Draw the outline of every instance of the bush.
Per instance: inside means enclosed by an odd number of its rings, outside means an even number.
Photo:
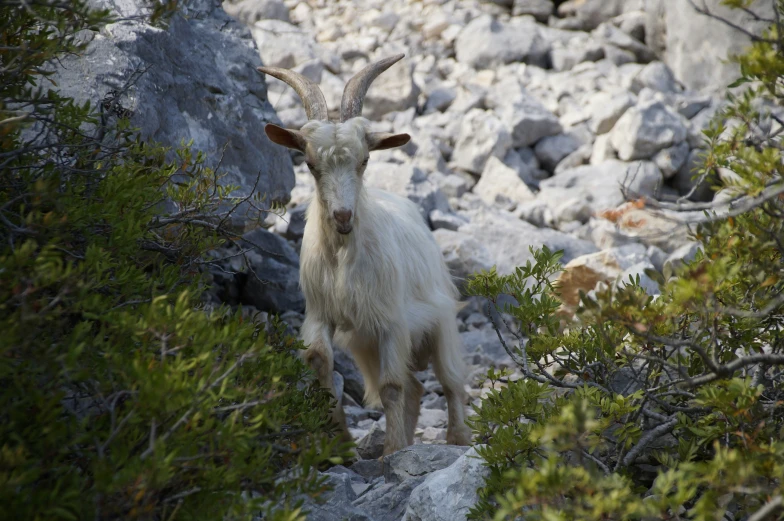
[[[495,326],[519,340],[505,346],[525,378],[513,381],[505,374],[489,373],[494,388],[471,421],[491,473],[472,518],[544,520],[655,519],[772,519],[782,515],[784,492],[784,269],[784,191],[781,130],[784,123],[775,116],[783,98],[781,83],[784,60],[780,26],[774,24],[739,60],[743,77],[734,84],[752,86],[741,95],[729,95],[729,104],[706,135],[710,147],[699,175],[710,179],[720,168],[732,171],[734,181],[723,181],[723,197],[712,203],[647,203],[674,217],[685,211],[700,222],[695,234],[703,250],[671,278],[650,272],[660,283],[661,296],[649,297],[636,280],[581,296],[576,318],[561,328],[557,287],[552,281],[558,270],[558,252],[534,251],[535,261],[505,277],[491,271],[474,275],[468,291],[484,297],[495,310]],[[501,294],[514,297],[515,305],[501,305]]]
[[[97,29],[111,20],[106,12],[89,11],[85,2],[9,2],[0,5],[3,30],[0,57],[4,70],[0,101],[1,178],[0,199],[0,420],[0,514],[3,519],[248,519],[262,514],[271,519],[302,519],[296,497],[320,492],[324,482],[311,470],[340,460],[346,449],[330,439],[329,394],[313,385],[295,351],[303,346],[285,335],[282,324],[259,326],[226,308],[208,309],[203,305],[205,252],[236,238],[224,225],[232,210],[249,199],[236,197],[187,147],[173,152],[142,141],[124,120],[111,116],[111,101],[99,100],[99,110],[59,96],[49,78],[48,64],[62,54],[82,51],[81,31]],[[163,23],[173,3],[160,3],[151,14]]]

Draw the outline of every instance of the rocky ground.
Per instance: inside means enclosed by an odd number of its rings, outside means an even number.
[[[268,219],[269,229],[250,230],[247,237],[262,247],[244,255],[255,274],[241,273],[247,264],[235,251],[216,252],[222,267],[213,271],[215,301],[240,306],[253,319],[265,322],[269,313],[280,314],[296,334],[303,318],[304,300],[297,286],[304,211],[315,187],[305,166],[263,137],[263,125],[270,120],[296,128],[305,122],[305,113],[293,89],[270,77],[265,83],[254,67],[264,65],[294,68],[320,84],[332,113],[337,112],[345,82],[367,63],[402,51],[407,57],[378,78],[368,93],[364,113],[378,130],[410,133],[412,142],[400,149],[374,153],[365,182],[405,196],[419,205],[459,285],[470,273],[496,265],[503,274],[531,259],[530,246],[564,250],[565,271],[560,275],[567,306],[575,305],[578,291],[640,275],[643,286],[654,295],[658,287],[643,273],[647,268],[662,271],[697,251],[683,224],[641,203],[641,199],[710,201],[710,178],[695,186],[691,173],[705,145],[701,134],[722,104],[721,89],[734,78],[733,68],[718,61],[744,41],[722,25],[695,14],[688,3],[659,0],[354,0],[238,0],[191,0],[165,31],[133,19],[144,7],[142,0],[92,0],[127,19],[96,34],[85,56],[64,61],[57,80],[68,96],[118,106],[146,136],[172,146],[190,138],[211,164],[221,163],[231,183],[289,201],[285,216]],[[335,467],[326,474],[334,489],[324,505],[307,504],[315,520],[460,520],[473,502],[484,471],[472,451],[445,445],[445,400],[431,370],[417,374],[426,389],[414,445],[379,462],[385,429],[384,413],[362,407],[362,379],[347,354],[336,355],[336,379],[361,459],[349,468]],[[456,319],[470,372],[467,388],[473,404],[481,402],[486,369],[511,364],[479,302],[471,301]]]
[[[364,115],[373,121],[375,130],[410,133],[413,141],[404,148],[376,153],[366,173],[366,183],[406,196],[419,205],[459,285],[468,274],[495,266],[505,274],[532,258],[528,246],[564,249],[565,270],[560,276],[567,305],[576,305],[579,290],[590,291],[599,282],[614,284],[638,274],[646,291],[657,293],[657,285],[643,273],[647,268],[667,272],[669,266],[697,252],[684,226],[640,204],[640,199],[709,201],[711,178],[695,186],[691,174],[704,145],[702,132],[723,102],[711,93],[725,77],[712,71],[714,83],[706,85],[706,73],[686,68],[676,49],[685,42],[661,36],[657,25],[673,13],[651,11],[651,2],[572,0],[555,8],[551,0],[467,1],[364,0],[359,3],[286,0],[245,0],[223,6],[250,28],[264,64],[296,69],[320,84],[332,113],[337,113],[344,83],[370,61],[401,52],[407,57],[377,79],[368,94]],[[386,427],[383,412],[362,407],[362,379],[347,354],[337,353],[335,376],[361,460],[349,467],[337,467],[326,473],[335,490],[324,505],[309,504],[311,519],[406,520],[463,520],[484,474],[480,463],[462,448],[445,446],[446,402],[431,370],[417,374],[426,388],[414,446],[379,462]],[[269,221],[272,234],[259,229],[250,233],[280,255],[277,260],[260,254],[253,264],[266,285],[250,278],[234,293],[251,315],[258,309],[281,313],[295,332],[302,321],[303,302],[296,292],[297,252],[304,226],[303,214],[315,187],[306,166],[294,155],[296,182],[286,216]],[[467,387],[473,406],[481,403],[486,369],[512,365],[479,302],[471,301],[457,319],[470,371]],[[284,125],[297,128],[307,121],[299,99],[289,86],[269,78],[269,99]],[[679,79],[661,57],[685,71]]]

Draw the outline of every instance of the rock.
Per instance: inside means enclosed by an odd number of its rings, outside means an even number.
[[[368,516],[359,508],[351,504],[357,498],[353,488],[350,475],[346,474],[323,473],[326,478],[326,484],[332,489],[321,495],[319,503],[309,497],[304,498],[303,512],[307,512],[307,520],[312,521],[331,521],[337,519],[350,519],[354,521],[373,521],[373,518]]]
[[[523,62],[545,66],[549,49],[546,41],[542,38],[536,25],[530,19],[522,18],[515,19],[507,23],[502,22],[489,15],[481,15],[470,21],[460,33],[455,42],[455,49],[457,61],[467,64],[476,69],[484,69],[512,62]]]
[[[352,357],[347,353],[341,349],[334,350],[334,369],[342,375],[344,382],[344,387],[345,393],[349,395],[358,403],[362,403],[364,396],[364,380],[362,375],[356,366]]]
[[[385,437],[385,430],[378,423],[374,423],[367,435],[357,442],[357,452],[362,459],[376,459],[381,457],[383,453]]]
[[[321,51],[313,37],[295,25],[282,20],[270,19],[256,21],[250,28],[253,38],[257,44],[262,61],[267,66],[287,68],[292,68],[303,63],[317,59]]]
[[[379,188],[406,197],[417,205],[424,219],[427,220],[429,213],[435,209],[439,209],[443,211],[449,211],[449,206],[445,194],[433,183],[427,178],[422,170],[410,164],[401,164],[378,162],[370,162],[367,167],[364,176],[366,187]]]
[[[569,0],[558,5],[558,14],[566,19],[564,24],[564,28],[584,30],[592,30],[604,22],[622,13],[623,9],[623,0]]]
[[[304,297],[299,288],[299,257],[286,240],[263,229],[257,229],[244,235],[241,243],[242,247],[252,249],[244,255],[253,272],[245,276],[245,283],[241,290],[241,302],[252,305],[263,311],[279,313],[289,310],[304,311]],[[239,264],[243,260],[237,256],[236,260]]]
[[[449,108],[449,106],[453,103],[457,96],[457,89],[450,87],[440,87],[430,91],[425,106],[425,112],[439,111],[443,111]]]
[[[747,36],[717,20],[697,13],[690,2],[671,2],[664,0],[649,0],[646,10],[649,16],[646,32],[652,42],[658,40],[657,47],[661,48],[664,62],[671,68],[677,78],[687,87],[694,90],[722,90],[739,76],[738,64],[726,61],[727,56],[741,53],[751,43]],[[756,22],[741,10],[728,8],[718,0],[706,0],[705,6],[714,14],[742,27],[754,34],[760,34],[769,24]],[[764,18],[773,19],[772,3],[761,0],[749,4],[750,9]]]
[[[574,168],[589,163],[593,152],[593,144],[586,144],[581,146],[576,150],[565,157],[558,163],[554,170],[553,174],[557,175],[566,170]]]
[[[396,484],[408,479],[422,477],[435,471],[443,469],[451,465],[467,451],[467,447],[445,445],[441,446],[423,445],[411,445],[384,458],[384,476],[386,483]]]
[[[461,227],[458,233],[471,235],[489,253],[490,265],[496,264],[499,275],[512,273],[517,266],[525,265],[526,261],[534,259],[529,250],[530,246],[538,248],[545,244],[553,251],[564,249],[563,261],[566,262],[578,256],[596,251],[595,247],[591,244],[555,230],[541,229],[516,218],[509,212],[489,210],[475,210],[467,212],[470,223]],[[464,264],[475,260],[463,259]]]
[[[429,474],[422,483],[412,491],[404,517],[404,521],[461,521],[467,519],[468,510],[477,504],[479,499],[477,490],[484,485],[486,479],[489,474],[489,470],[478,456],[475,448],[471,448],[447,468]]]
[[[376,120],[385,114],[392,112],[405,110],[416,105],[420,90],[414,82],[409,62],[402,60],[389,68],[374,81],[367,93],[363,107],[363,116],[371,120]]]
[[[382,476],[384,467],[383,462],[378,459],[369,459],[365,460],[359,460],[352,464],[350,468],[352,471],[369,481]]]
[[[481,241],[468,234],[457,231],[452,231],[445,229],[436,229],[433,234],[440,247],[447,265],[457,285],[461,288],[464,280],[475,272],[482,270],[489,270],[493,265],[493,260],[490,254]]]
[[[402,519],[405,513],[411,493],[425,478],[410,478],[399,483],[388,483],[382,484],[368,491],[354,501],[352,505],[373,521],[398,521]],[[332,520],[344,519],[339,517]]]
[[[590,125],[590,130],[596,134],[604,134],[610,131],[616,123],[627,110],[634,105],[635,99],[631,94],[624,90],[620,91],[599,92],[590,99],[589,106],[589,110],[591,114]]]
[[[610,134],[602,134],[597,136],[592,148],[589,164],[596,166],[613,159],[617,159],[617,155],[615,150],[612,145],[610,138]]]
[[[420,416],[417,423],[418,426],[423,428],[428,427],[446,427],[447,423],[447,414],[444,410],[422,408],[420,412]],[[435,382],[440,386],[440,385],[436,380]]]
[[[652,161],[658,166],[662,173],[664,179],[668,179],[674,176],[686,161],[689,155],[689,147],[687,142],[681,142],[673,146],[659,151],[652,157]]]
[[[702,180],[695,189],[695,184],[699,179],[699,170],[703,167],[705,150],[701,149],[692,149],[689,154],[686,160],[681,167],[673,177],[673,185],[682,196],[692,192],[691,200],[696,201],[708,201],[712,200],[714,192],[711,186],[715,180],[715,176],[711,175]]]
[[[453,213],[449,213],[438,210],[434,210],[430,212],[429,218],[432,229],[445,229],[455,231],[461,226],[467,223],[466,219]]]
[[[677,270],[685,264],[694,260],[698,252],[702,247],[698,242],[691,242],[681,246],[670,254],[663,263],[662,270],[666,278],[675,274]]]
[[[612,283],[622,274],[624,270],[640,262],[649,262],[646,253],[646,247],[637,243],[610,249],[576,258],[567,263],[558,277],[559,290],[564,305],[572,309],[579,303],[579,291],[587,292],[595,288],[598,282]]]
[[[289,22],[289,11],[282,0],[224,0],[222,5],[226,13],[246,25],[251,25],[260,20],[267,19],[277,19],[285,22]]]
[[[512,144],[512,140],[507,129],[492,112],[472,108],[465,116],[460,127],[460,131],[455,144],[455,151],[453,159],[456,166],[470,172],[478,174],[483,171],[489,157],[503,158]]]
[[[645,45],[609,23],[602,23],[591,33],[594,38],[607,44],[610,46],[632,54],[633,60],[642,63],[647,63],[655,59],[655,53]],[[605,51],[607,54],[607,47]]]
[[[496,157],[490,157],[481,175],[480,179],[474,187],[474,192],[482,198],[489,205],[498,204],[505,206],[527,202],[533,200],[535,196],[519,176],[515,170],[507,166]]]
[[[639,285],[647,294],[652,296],[660,294],[660,289],[658,283],[656,282],[647,275],[646,270],[655,270],[653,263],[649,260],[644,260],[625,269],[620,275],[618,279],[618,286],[622,286],[631,284],[631,280],[636,280],[639,276]]]
[[[594,212],[614,208],[623,203],[625,199],[621,188],[625,185],[631,194],[653,196],[662,182],[662,175],[657,166],[650,161],[641,161],[633,163],[627,163],[611,160],[598,165],[585,165],[564,171],[553,177],[541,182],[538,199],[544,201],[553,209],[567,200],[574,199],[585,201]]]
[[[262,128],[269,122],[279,122],[269,102],[264,78],[254,68],[262,64],[254,48],[250,34],[215,3],[189,7],[192,16],[173,16],[165,30],[144,23],[143,17],[114,24],[99,34],[86,31],[82,37],[91,42],[83,53],[62,58],[55,70],[54,80],[61,95],[73,98],[78,105],[88,101],[94,106],[112,97],[112,92],[122,92],[114,100],[117,109],[129,114],[131,126],[139,128],[143,139],[154,141],[164,146],[178,148],[182,141],[193,141],[192,151],[204,153],[205,166],[215,167],[220,163],[224,177],[220,183],[238,186],[237,196],[250,194],[258,175],[257,191],[272,200],[285,202],[294,183],[290,158],[287,152],[267,139]],[[118,7],[113,3],[96,1],[96,8],[108,8],[121,18],[139,16],[137,3],[127,2]],[[239,221],[245,207],[236,214]]]
[[[644,10],[631,10],[633,11],[628,11],[616,17],[612,21],[612,23],[617,26],[620,30],[629,35],[638,41],[645,42],[645,30],[647,15]]]
[[[444,176],[437,176],[432,174],[427,178],[429,179],[437,184],[447,197],[460,197],[471,189],[470,188],[475,184],[472,178],[469,182],[470,175],[466,176],[455,174],[451,174]]]
[[[282,221],[283,225],[280,230],[275,230],[287,239],[292,240],[298,240],[302,238],[304,234],[305,220],[305,215],[307,211],[307,205],[299,205],[289,210],[284,216]]]
[[[645,88],[649,88],[657,92],[672,93],[677,91],[677,83],[673,74],[669,67],[665,64],[658,61],[654,61],[644,66],[632,81],[632,88],[636,93]]]
[[[681,116],[671,111],[660,102],[655,102],[639,105],[628,109],[618,121],[612,130],[611,141],[620,158],[627,161],[635,159],[643,159],[652,157],[658,151],[679,143],[686,138],[687,131]]]
[[[514,149],[510,149],[503,160],[504,165],[513,169],[521,180],[527,185],[537,187],[540,180],[537,175],[537,171],[539,167],[538,161],[532,150],[528,148],[524,148],[519,151]]]
[[[686,93],[676,98],[677,100],[675,106],[679,114],[690,120],[702,110],[711,105],[711,98],[708,96],[691,93]]]
[[[577,64],[585,62],[594,62],[600,60],[605,57],[604,47],[594,42],[587,43],[584,39],[575,41],[566,45],[554,43],[550,56],[553,69],[557,71],[564,71],[573,69]]]
[[[531,15],[538,21],[542,23],[546,23],[550,15],[553,13],[554,7],[552,0],[514,0],[512,11],[512,16]]]
[[[487,103],[495,110],[511,135],[513,149],[527,147],[534,144],[542,138],[562,133],[562,128],[558,118],[525,90],[516,78],[510,77],[501,80],[493,91],[488,97]]]
[[[549,172],[553,172],[560,161],[570,154],[576,151],[580,147],[580,143],[574,136],[567,134],[561,134],[559,135],[546,137],[540,140],[536,145],[534,149],[537,158],[544,169]]]

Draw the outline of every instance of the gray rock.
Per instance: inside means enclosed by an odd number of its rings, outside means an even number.
[[[691,262],[696,256],[698,252],[702,247],[698,242],[691,242],[683,245],[672,252],[663,263],[662,270],[666,277],[674,273],[682,266],[686,263]]]
[[[401,60],[383,73],[373,82],[372,88],[368,90],[363,107],[363,116],[371,120],[375,120],[388,113],[405,110],[416,106],[418,96],[420,91],[413,79],[410,62],[406,60]]]
[[[539,167],[538,161],[532,149],[528,148],[524,148],[519,150],[510,149],[504,158],[503,163],[514,170],[519,178],[529,186],[539,187],[538,186],[540,180],[537,176],[536,172]]]
[[[383,475],[384,467],[383,462],[378,459],[369,459],[367,460],[359,460],[351,465],[350,470],[364,478],[365,480],[370,481]]]
[[[699,170],[703,167],[705,150],[699,149],[692,149],[689,153],[688,157],[676,174],[672,178],[673,185],[682,196],[692,192],[691,200],[698,201],[711,201],[714,193],[711,187],[715,180],[715,176],[709,175],[699,183],[695,189],[695,184],[699,179]]]
[[[628,109],[615,125],[611,134],[611,141],[620,158],[627,161],[637,159],[649,158],[662,149],[667,148],[684,140],[687,134],[686,127],[681,116],[671,111],[660,102],[657,101],[636,106]]]
[[[434,173],[427,177],[437,184],[447,197],[460,197],[471,189],[474,183],[474,180],[469,181],[470,175],[463,176],[456,174],[450,174],[443,176],[436,176]]]
[[[632,81],[632,88],[636,93],[645,88],[649,88],[657,92],[672,93],[677,91],[677,84],[674,75],[667,65],[658,61],[654,61],[644,66]]]
[[[188,7],[189,16],[173,16],[165,31],[139,20],[129,20],[111,25],[111,30],[83,34],[90,42],[84,53],[61,58],[52,79],[56,81],[61,95],[74,98],[77,103],[89,102],[94,106],[120,92],[115,100],[116,108],[130,114],[130,124],[140,129],[143,138],[175,149],[183,141],[193,140],[193,151],[203,152],[206,166],[215,167],[220,163],[224,177],[221,182],[240,187],[236,195],[250,194],[258,175],[257,192],[267,194],[271,200],[286,201],[295,182],[287,150],[270,142],[262,131],[266,122],[280,122],[268,100],[264,78],[254,68],[262,64],[254,48],[249,32],[213,2]],[[135,17],[142,2],[129,2],[117,7],[112,3],[95,0],[96,7],[105,7],[124,17]]]
[[[460,62],[465,63],[476,69],[483,69],[513,62],[523,62],[541,65],[546,65],[547,56],[549,49],[546,42],[541,36],[535,23],[529,19],[521,18],[505,23],[498,20],[489,15],[482,15],[470,21],[461,32],[455,42],[456,59]]]
[[[521,266],[533,258],[529,250],[530,246],[538,248],[545,244],[553,251],[564,249],[563,263],[577,256],[596,251],[595,245],[551,229],[541,229],[518,219],[508,212],[488,210],[468,211],[470,223],[460,228],[459,233],[467,234],[484,246],[491,260],[490,265],[496,264],[499,275],[512,273],[517,266]]]
[[[385,429],[380,426],[379,423],[374,423],[367,435],[357,442],[357,452],[362,459],[376,459],[381,457],[383,453],[385,437]]]
[[[658,166],[662,173],[664,179],[668,179],[674,176],[686,161],[689,155],[689,147],[688,143],[684,141],[673,146],[659,151],[652,157],[652,161]]]
[[[661,294],[660,293],[659,285],[644,272],[647,270],[655,270],[653,263],[647,260],[635,264],[625,269],[619,278],[618,284],[623,285],[630,284],[630,278],[635,280],[639,276],[639,285],[647,294],[652,296]]]
[[[553,172],[560,161],[570,154],[576,151],[580,147],[580,143],[574,136],[567,134],[561,134],[559,135],[546,137],[540,140],[536,145],[534,149],[537,158],[544,169],[549,172]]]
[[[222,5],[226,13],[246,25],[251,25],[260,20],[267,19],[275,19],[289,22],[289,12],[282,0],[225,0]]]
[[[301,205],[293,208],[288,211],[285,216],[287,222],[284,230],[282,234],[286,238],[290,240],[300,240],[304,235],[305,219],[305,215],[307,211],[307,205]]]
[[[434,231],[434,236],[441,250],[447,265],[457,285],[462,288],[464,280],[472,274],[481,270],[489,270],[493,264],[493,260],[487,248],[483,244],[485,240],[480,240],[466,233],[444,229],[438,229]]]
[[[634,105],[635,99],[631,94],[624,90],[620,91],[601,92],[592,97],[589,103],[589,110],[591,114],[590,127],[591,131],[597,134],[604,134],[610,131],[616,123],[627,110]]]
[[[573,168],[589,163],[592,155],[593,148],[592,144],[586,144],[581,146],[576,150],[565,157],[558,163],[553,173],[556,175],[566,170]]]
[[[651,61],[655,58],[654,52],[645,45],[609,23],[601,23],[592,33],[593,37],[611,46],[633,54],[634,60],[643,63],[647,63]],[[605,49],[606,54],[608,49]]]
[[[692,119],[696,115],[711,104],[711,98],[708,96],[689,93],[676,98],[676,108],[679,114],[688,119]]]
[[[489,474],[489,469],[484,466],[484,461],[477,456],[475,448],[471,448],[451,465],[445,469],[431,473],[411,494],[405,514],[404,521],[462,521],[466,519],[468,512],[478,501],[478,488],[484,486],[485,480]]]
[[[405,513],[411,493],[425,478],[411,478],[398,483],[385,483],[371,489],[355,500],[352,505],[374,521],[400,521]],[[332,518],[335,520],[343,518]]]
[[[356,498],[350,475],[341,473],[325,473],[326,481],[331,490],[319,496],[319,502],[309,498],[304,498],[303,510],[306,514],[309,521],[333,521],[337,519],[348,519],[352,521],[375,521],[362,509],[351,504]]]
[[[605,55],[604,47],[594,42],[586,42],[581,40],[572,45],[554,45],[551,54],[551,62],[553,70],[558,71],[563,71],[570,70],[580,63],[587,62],[594,62],[603,59]]]
[[[534,16],[536,20],[542,23],[546,23],[549,17],[554,12],[554,6],[552,0],[514,0],[512,11],[512,16],[529,15]]]
[[[583,30],[592,30],[602,23],[622,13],[623,11],[623,0],[569,0],[558,5],[558,14],[566,19],[560,25],[564,28]]]
[[[258,229],[244,234],[241,245],[252,250],[245,254],[253,273],[247,274],[245,283],[241,290],[241,302],[252,305],[263,311],[278,313],[290,310],[304,312],[304,297],[299,288],[299,257],[286,240],[263,229]]]
[[[670,67],[676,76],[686,87],[696,90],[722,90],[739,75],[738,65],[726,60],[727,56],[741,53],[750,43],[748,37],[720,21],[697,13],[690,2],[674,2],[663,0],[649,0],[646,8],[649,18],[645,34],[663,54],[663,59]],[[749,15],[738,9],[730,9],[717,0],[706,0],[706,6],[711,12],[756,34],[760,34],[769,24],[754,22]],[[750,5],[751,10],[768,19],[773,18],[771,1],[757,0]]]
[[[435,209],[445,211],[449,210],[448,202],[445,194],[433,183],[429,180],[422,170],[410,164],[400,164],[380,162],[370,162],[366,169],[364,176],[366,186],[385,190],[406,197],[417,205],[425,221],[427,220],[429,213]]]
[[[350,355],[341,349],[336,349],[334,353],[334,369],[343,376],[345,393],[349,395],[358,403],[362,403],[364,396],[364,379]]]
[[[474,193],[478,195],[489,205],[498,204],[504,206],[515,205],[533,200],[535,196],[514,169],[507,166],[499,159],[495,157],[490,157],[478,182],[474,187]]]
[[[425,108],[425,112],[439,111],[443,111],[449,108],[449,107],[455,100],[457,96],[457,89],[450,87],[439,87],[429,92]]]
[[[467,451],[468,447],[444,445],[413,445],[394,453],[384,458],[384,476],[386,483],[396,484],[408,479],[422,477],[433,472],[446,468],[452,464]]]
[[[264,65],[285,68],[292,68],[303,63],[317,59],[322,51],[313,37],[299,27],[283,20],[269,19],[263,19],[254,23],[250,28]]]
[[[507,77],[500,81],[488,96],[487,103],[495,110],[511,135],[512,148],[521,148],[531,146],[544,137],[555,135],[562,132],[562,127],[557,117],[525,90],[515,77]]]
[[[561,204],[572,199],[584,201],[595,212],[615,208],[625,201],[621,188],[624,184],[632,194],[653,196],[662,182],[662,174],[653,162],[643,161],[629,163],[611,160],[598,165],[586,165],[561,172],[557,175],[541,182],[538,199],[544,201],[555,211]]]
[[[444,212],[440,210],[433,210],[429,216],[430,222],[432,229],[443,229],[455,231],[461,226],[467,223],[466,219],[453,213]]]
[[[463,118],[459,134],[456,141],[453,159],[456,166],[470,172],[478,174],[482,172],[489,157],[494,156],[498,158],[503,158],[512,144],[510,134],[505,125],[491,112],[478,109],[471,109]]]

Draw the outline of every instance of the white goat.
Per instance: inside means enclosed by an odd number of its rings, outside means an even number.
[[[404,56],[400,54],[369,65],[352,77],[344,90],[341,106],[341,122],[329,122],[326,101],[318,86],[304,76],[286,69],[259,67],[262,72],[281,79],[295,89],[303,101],[309,121],[297,132],[268,123],[264,131],[273,142],[303,152],[316,182],[316,193],[307,212],[301,255],[300,282],[306,301],[306,315],[301,334],[308,348],[303,358],[316,371],[320,384],[334,392],[332,341],[349,349],[365,379],[365,402],[372,405],[382,404],[388,419],[384,455],[412,444],[423,388],[412,371],[425,369],[431,359],[448,403],[447,443],[464,445],[470,442],[470,432],[464,421],[464,368],[456,322],[458,295],[437,244],[414,204],[407,199],[381,190],[363,188],[363,175],[370,151],[402,146],[409,141],[410,135],[368,132],[369,122],[361,116],[363,100],[371,81]],[[332,416],[348,437],[343,408],[338,404]]]

